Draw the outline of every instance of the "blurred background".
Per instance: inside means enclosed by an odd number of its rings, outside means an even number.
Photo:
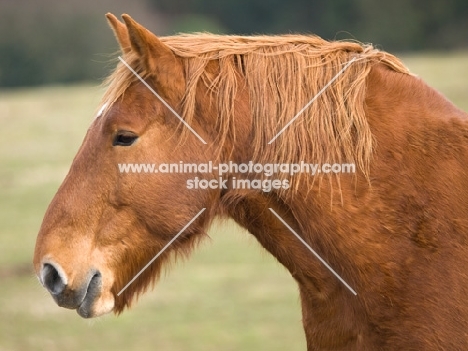
[[[0,0],[0,87],[32,86],[100,79],[108,72],[108,55],[116,50],[116,45],[103,18],[104,13],[111,11],[118,15],[126,11],[154,32],[160,35],[191,31],[205,31],[242,34],[263,33],[267,34],[296,32],[317,34],[327,39],[356,39],[360,41],[373,43],[388,51],[399,51],[455,50],[468,47],[468,2],[464,0],[395,0],[389,1],[365,0],[222,0],[135,0],[129,5],[127,0],[82,0],[78,2],[53,0]]]
[[[217,223],[210,232],[211,239],[206,241],[187,262],[175,265],[152,292],[146,294],[134,308],[119,317],[108,316],[92,321],[83,320],[73,311],[58,308],[33,275],[31,263],[36,235],[46,208],[66,173],[98,106],[103,91],[100,82],[114,67],[118,47],[104,17],[105,12],[126,13],[160,36],[190,31],[246,34],[299,32],[317,34],[328,39],[353,39],[374,44],[401,57],[411,70],[444,94],[463,110],[468,111],[468,2],[464,0],[395,0],[391,1],[363,0],[137,0],[130,2],[123,0],[14,0],[0,0],[0,347],[0,351],[21,350],[246,350],[305,350],[298,293],[293,279],[250,236],[231,222]]]

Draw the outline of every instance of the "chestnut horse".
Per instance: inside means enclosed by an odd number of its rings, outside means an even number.
[[[110,77],[101,110],[91,126],[65,180],[47,210],[37,241],[34,259],[36,274],[59,306],[74,309],[85,319],[111,312],[119,313],[156,280],[169,258],[188,254],[203,237],[215,216],[230,217],[249,231],[291,274],[298,283],[308,350],[468,350],[468,341],[468,243],[468,116],[423,82],[411,74],[398,59],[369,45],[345,42],[329,42],[314,36],[293,35],[244,37],[197,34],[158,38],[125,14],[122,22],[110,14],[106,15],[122,49],[122,61]],[[355,174],[277,174],[289,187],[265,191],[231,186],[235,171],[223,175],[229,181],[226,187],[189,189],[187,181],[196,175],[180,173],[120,173],[118,164],[171,164],[181,162],[195,164],[214,162],[298,164],[302,161],[320,164],[345,162],[357,165]],[[354,295],[304,244],[309,245],[358,295]],[[216,170],[198,175],[202,179],[218,179]],[[243,178],[265,180],[267,176],[251,172]],[[131,281],[149,263],[140,276]]]

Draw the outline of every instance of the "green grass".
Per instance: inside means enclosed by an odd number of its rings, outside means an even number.
[[[35,237],[48,204],[66,173],[97,108],[102,92],[98,87],[76,86],[7,91],[0,91],[0,121],[2,125],[0,149],[0,351],[41,350],[171,350],[305,350],[305,342],[302,330],[299,299],[296,286],[283,267],[278,264],[255,243],[254,239],[231,222],[216,225],[210,232],[211,240],[204,243],[188,261],[173,267],[152,292],[147,293],[132,310],[119,317],[108,316],[92,321],[83,320],[73,311],[58,308],[33,275],[31,265]],[[447,55],[405,56],[404,60],[413,71],[442,92],[461,108],[468,112],[468,53],[455,53]]]

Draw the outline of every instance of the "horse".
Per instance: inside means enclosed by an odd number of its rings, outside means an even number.
[[[371,45],[344,41],[328,41],[312,35],[232,36],[203,33],[158,37],[125,14],[122,22],[110,13],[106,15],[122,51],[122,59],[106,81],[107,88],[99,112],[93,121],[67,175],[47,209],[37,239],[33,261],[37,276],[59,306],[76,310],[81,317],[90,318],[112,312],[119,314],[155,283],[170,261],[188,255],[206,236],[213,218],[231,218],[244,228],[287,269],[298,284],[307,350],[468,350],[468,275],[464,269],[468,260],[468,115],[409,71],[398,58]],[[241,173],[240,165],[298,165],[302,162],[355,165],[355,172],[277,173],[271,177],[251,170]],[[129,164],[210,165],[205,171],[164,173],[120,172],[118,165]],[[223,175],[223,186],[188,187],[192,180],[218,180],[220,171],[214,165],[239,164],[238,170],[229,166]],[[235,186],[235,180],[264,182],[274,177],[282,186],[265,189]]]

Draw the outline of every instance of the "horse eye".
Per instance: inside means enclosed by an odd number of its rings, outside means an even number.
[[[113,141],[113,146],[129,146],[133,144],[138,138],[138,136],[131,132],[127,131],[119,131],[116,135]]]

